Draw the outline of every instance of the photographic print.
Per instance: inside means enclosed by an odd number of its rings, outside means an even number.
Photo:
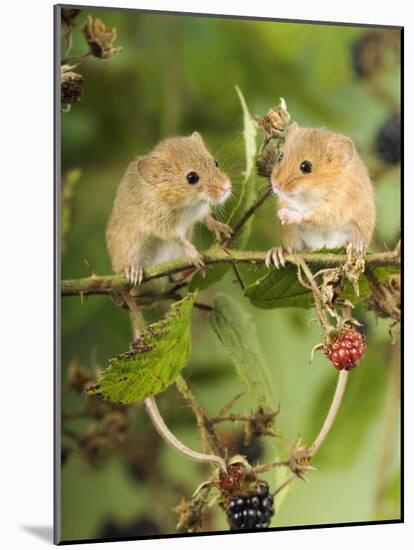
[[[55,7],[56,161],[56,320],[55,543],[65,543],[335,526],[402,521],[401,472],[401,340],[401,106],[402,28],[305,21],[288,21],[61,5]]]

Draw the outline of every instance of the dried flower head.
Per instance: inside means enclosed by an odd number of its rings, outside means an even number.
[[[280,138],[284,132],[291,118],[287,108],[286,101],[282,98],[280,98],[280,102],[278,106],[272,107],[264,117],[256,116],[255,119],[257,127],[263,130],[268,140],[275,138],[276,139]]]
[[[76,24],[76,20],[78,16],[81,11],[80,9],[68,8],[62,8],[61,11],[61,18],[62,22],[66,27],[71,28],[75,26]]]
[[[113,56],[122,50],[120,47],[116,48],[113,47],[113,43],[117,37],[117,33],[116,28],[108,29],[102,21],[98,18],[94,19],[89,15],[82,29],[84,33],[85,38],[89,45],[91,53],[94,56],[101,59],[107,59]]]
[[[68,65],[61,65],[61,98],[62,110],[65,110],[64,107],[80,101],[84,91],[83,84],[83,76],[73,71],[76,65],[72,66]]]

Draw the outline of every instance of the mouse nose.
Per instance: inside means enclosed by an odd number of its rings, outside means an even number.
[[[230,180],[226,180],[223,184],[222,186],[222,190],[223,194],[229,193],[231,190],[231,184]]]
[[[275,179],[272,178],[271,180],[271,184],[274,192],[276,192],[281,189],[280,188],[281,186],[279,181]]]

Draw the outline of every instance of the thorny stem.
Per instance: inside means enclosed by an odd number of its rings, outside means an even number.
[[[109,276],[98,276],[67,280],[61,281],[61,296],[67,296],[107,294],[111,295],[122,290],[129,289],[130,285],[124,275],[113,275]],[[213,265],[225,263],[236,264],[248,264],[255,265],[264,264],[266,252],[237,250],[225,250],[216,248],[207,250],[203,254],[203,258],[206,265]],[[317,269],[342,266],[347,259],[346,255],[329,253],[325,254],[313,253],[306,253],[294,255],[286,254],[285,259],[293,263],[299,258],[304,260],[306,264]],[[149,268],[145,270],[143,282],[160,278],[170,274],[188,270],[194,266],[185,257],[175,261],[163,263]],[[400,266],[399,255],[392,251],[391,252],[373,253],[366,256],[365,261],[366,265],[371,267],[384,266]]]
[[[213,463],[218,464],[223,471],[226,471],[226,466],[225,461],[221,457],[211,454],[200,453],[188,448],[175,437],[166,425],[160,413],[155,400],[153,396],[152,396],[145,399],[145,407],[153,423],[159,434],[170,447],[174,448],[179,453],[192,460],[204,463]]]
[[[210,448],[214,454],[219,454],[219,442],[216,434],[212,426],[212,422],[207,417],[204,411],[195,398],[188,385],[182,376],[178,376],[176,383],[177,388],[189,404],[197,420],[203,449],[207,452]]]

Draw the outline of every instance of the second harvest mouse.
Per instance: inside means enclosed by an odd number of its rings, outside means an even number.
[[[282,225],[282,245],[269,250],[266,257],[266,265],[285,265],[284,252],[299,252],[303,250],[317,250],[323,248],[337,248],[351,245],[355,254],[362,257],[370,244],[375,224],[375,208],[373,188],[367,169],[350,138],[321,128],[305,128],[293,123],[289,129],[280,162],[273,167],[271,178],[272,187],[278,198],[277,213]]]

